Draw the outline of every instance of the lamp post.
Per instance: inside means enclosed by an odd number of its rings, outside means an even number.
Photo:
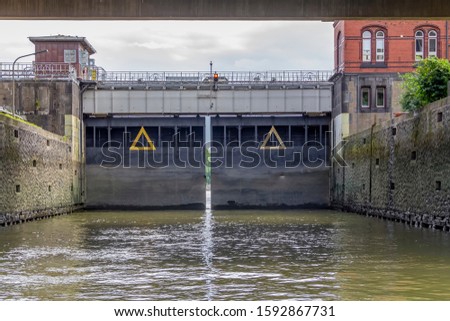
[[[17,57],[14,61],[12,67],[12,97],[13,95],[12,104],[12,111],[14,117],[15,115],[15,65],[18,60],[29,56],[33,56],[39,54],[48,52],[48,50],[46,49],[40,51],[24,55]]]

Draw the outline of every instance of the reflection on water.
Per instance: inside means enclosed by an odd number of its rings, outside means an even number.
[[[449,300],[450,274],[450,234],[428,229],[422,230],[395,223],[349,214],[330,211],[217,211],[195,212],[183,211],[179,212],[87,212],[0,229],[0,300],[30,299],[35,300],[305,300]]]
[[[213,265],[213,253],[214,249],[212,229],[213,229],[212,223],[213,218],[212,217],[212,212],[209,208],[205,211],[204,222],[203,237],[204,237],[202,250],[205,264],[207,269],[205,277],[206,279],[207,292],[206,299],[210,301],[214,299],[214,275],[215,273]]]

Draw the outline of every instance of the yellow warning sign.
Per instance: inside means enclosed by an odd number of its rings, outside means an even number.
[[[145,130],[144,127],[141,127],[141,128],[129,149],[131,151],[148,150],[156,150],[156,148],[153,143],[149,136]],[[143,134],[148,144],[148,146],[144,146],[138,147],[136,145],[139,141]]]
[[[266,137],[263,142],[263,143],[260,148],[261,149],[286,149],[286,147],[280,136],[274,126],[272,126],[272,127],[266,136]],[[267,146],[267,144],[272,136],[273,134],[276,138],[279,144],[280,145],[274,146]]]

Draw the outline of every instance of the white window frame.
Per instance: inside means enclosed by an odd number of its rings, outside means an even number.
[[[360,104],[362,109],[369,109],[370,107],[370,91],[371,93],[370,87],[361,87],[360,94],[361,92],[361,104]],[[363,98],[366,93],[367,95],[367,103],[368,104],[364,105],[364,98]]]
[[[428,57],[437,57],[437,48],[438,44],[437,37],[437,32],[434,30],[430,30],[428,33]],[[434,51],[431,51],[432,43],[433,41],[434,43]]]
[[[424,58],[424,33],[422,30],[418,30],[415,34],[415,44],[414,42],[415,50],[415,60],[418,61],[425,59]],[[418,50],[418,44],[421,43],[421,50]]]
[[[385,33],[381,30],[376,32],[376,61],[379,62],[384,62],[385,60]]]
[[[371,62],[372,60],[372,56],[371,58],[372,53],[371,46],[372,46],[371,41],[372,43],[372,34],[371,32],[366,30],[366,31],[363,32],[362,37],[362,61],[365,62]]]

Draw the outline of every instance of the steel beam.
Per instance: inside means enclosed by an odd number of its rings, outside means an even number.
[[[113,0],[0,0],[0,19],[27,19],[100,20],[330,20],[372,18],[393,19],[422,18],[443,19],[450,16],[450,2],[446,0],[430,0],[426,1],[406,0],[373,0],[369,1],[361,0],[221,0]]]

